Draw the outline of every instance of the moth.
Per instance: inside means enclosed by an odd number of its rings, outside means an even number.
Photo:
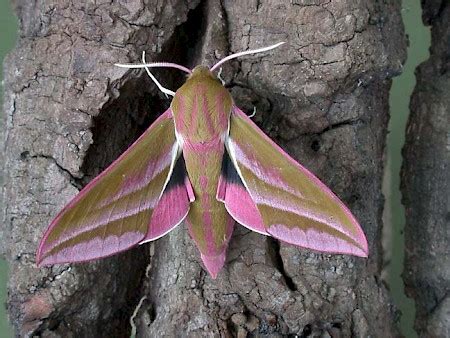
[[[225,263],[227,247],[236,222],[258,233],[276,238],[287,243],[322,252],[347,254],[364,257],[368,256],[368,245],[362,229],[348,208],[316,177],[293,159],[260,130],[252,120],[236,106],[230,94],[214,72],[226,61],[244,55],[268,51],[283,43],[272,46],[233,54],[223,59],[212,67],[198,66],[191,70],[180,65],[169,63],[146,63],[143,55],[143,64],[118,66],[130,68],[144,68],[163,92],[174,97],[169,108],[116,160],[105,170],[88,184],[53,220],[44,234],[37,251],[38,266],[61,263],[86,261],[109,256],[164,236],[184,221],[201,255],[205,267],[214,279]],[[189,73],[186,82],[175,92],[161,86],[149,71],[150,67],[173,67]]]

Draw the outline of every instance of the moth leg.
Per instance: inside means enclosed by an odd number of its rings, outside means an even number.
[[[220,67],[218,72],[217,77],[221,82],[224,87],[225,85],[225,81],[221,76],[221,74],[223,69],[224,68]]]
[[[256,115],[257,109],[255,105],[253,108],[253,110],[252,114],[248,115],[249,118],[252,118]]]
[[[175,94],[175,92],[174,92],[169,89],[162,86],[159,82],[153,75],[150,71],[148,67],[144,67],[148,75],[156,85],[161,92],[167,97],[165,98],[169,98],[169,95],[173,97]],[[145,55],[145,51],[143,51],[142,56],[142,61],[145,65],[146,64]]]

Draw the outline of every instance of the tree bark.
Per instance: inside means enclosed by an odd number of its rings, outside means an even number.
[[[403,150],[404,162],[402,170],[402,186],[403,200],[406,210],[406,222],[405,235],[406,249],[405,272],[404,278],[407,294],[415,299],[417,308],[415,327],[420,337],[450,337],[450,331],[450,216],[449,155],[450,93],[450,3],[444,0],[440,1],[423,1],[423,19],[426,25],[431,25],[432,39],[429,59],[418,67],[416,73],[417,83],[411,99],[411,114],[407,125],[405,146]]]
[[[19,335],[68,336],[130,336],[129,318],[133,314],[139,336],[214,334],[224,336],[254,334],[321,336],[396,336],[395,311],[380,277],[380,239],[383,201],[381,186],[388,115],[388,97],[392,76],[399,74],[405,55],[406,45],[400,13],[400,1],[285,1],[175,0],[168,2],[135,0],[126,2],[29,1],[17,0],[15,4],[21,25],[19,42],[6,61],[6,110],[4,212],[4,250],[11,266],[9,289],[9,316]],[[237,226],[230,245],[226,267],[214,281],[203,270],[198,254],[183,225],[158,241],[117,256],[86,264],[36,269],[34,252],[44,229],[52,217],[83,186],[119,155],[169,104],[142,72],[127,72],[112,65],[117,62],[139,62],[142,50],[149,52],[147,59],[178,62],[190,67],[201,63],[210,64],[232,52],[269,45],[281,40],[289,43],[266,56],[243,58],[224,66],[223,76],[238,105],[248,112],[257,107],[256,122],[274,139],[331,187],[350,207],[363,226],[370,245],[370,259],[315,253],[284,244]],[[178,72],[160,71],[155,73],[167,87],[176,89],[184,79]]]

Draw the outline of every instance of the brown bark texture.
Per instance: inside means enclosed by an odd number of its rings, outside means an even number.
[[[405,146],[403,150],[404,162],[402,170],[402,185],[403,201],[406,211],[406,227],[405,232],[406,254],[404,278],[407,294],[415,299],[417,311],[415,325],[420,337],[450,337],[450,198],[449,174],[450,148],[449,141],[450,119],[450,3],[444,0],[423,2],[423,19],[426,25],[431,25],[432,39],[430,51],[430,58],[419,66],[416,71],[417,83],[410,102],[411,114],[407,125]]]
[[[35,335],[49,337],[93,336],[124,337],[130,334],[129,320],[132,314],[138,336],[272,336],[295,334],[305,336],[358,336],[390,337],[398,334],[395,327],[396,312],[380,279],[380,237],[383,200],[381,186],[388,115],[388,95],[392,77],[400,73],[406,45],[400,13],[400,0],[366,1],[295,0],[239,1],[221,0],[124,1],[16,0],[15,8],[20,20],[20,37],[15,49],[6,60],[4,175],[3,238],[2,250],[10,264],[8,313],[18,335]],[[269,45],[279,41],[288,41],[286,45],[266,55],[243,58],[225,65],[222,74],[237,104],[250,113],[256,105],[255,121],[294,157],[319,176],[347,203],[362,224],[370,245],[370,259],[320,254],[287,245],[237,226],[229,248],[226,266],[215,281],[202,268],[198,253],[184,226],[180,226],[168,236],[120,255],[85,264],[36,269],[34,253],[42,233],[53,216],[90,180],[123,152],[169,104],[143,72],[127,71],[113,66],[117,62],[139,62],[142,50],[147,51],[147,59],[177,62],[190,67],[201,63],[209,65],[230,53]],[[169,88],[176,89],[183,81],[184,75],[177,71],[159,70],[154,73]]]

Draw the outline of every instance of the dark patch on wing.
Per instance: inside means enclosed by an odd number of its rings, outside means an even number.
[[[181,154],[177,160],[173,169],[173,171],[169,181],[165,189],[165,192],[169,191],[173,188],[180,186],[184,186],[185,185],[185,181],[187,174],[185,163],[183,156]]]
[[[221,173],[222,175],[228,183],[232,183],[244,186],[244,185],[238,173],[227,152],[226,150],[223,155]]]

